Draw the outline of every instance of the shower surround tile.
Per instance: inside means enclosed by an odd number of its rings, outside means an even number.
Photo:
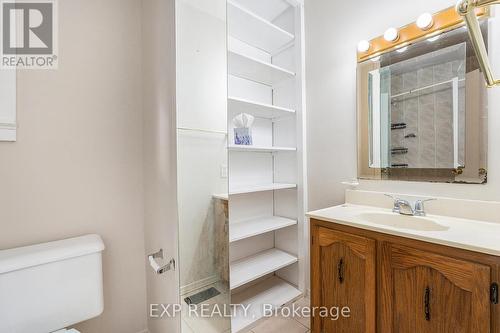
[[[407,73],[404,73],[403,76],[403,86],[405,91],[408,90],[412,90],[417,88],[417,73],[415,72],[411,72]]]
[[[434,84],[439,83],[444,81],[451,80],[453,77],[452,62],[436,65],[433,67],[434,79]]]
[[[392,124],[405,122],[404,121],[403,106],[403,102],[393,102],[391,106],[391,122]]]
[[[405,139],[404,136],[405,135],[403,131],[401,130],[392,130],[391,133],[391,147],[394,148],[403,146],[404,144]]]
[[[402,134],[392,130],[391,137],[391,148],[402,147],[408,148],[408,153],[404,155],[392,155],[391,163],[396,164],[407,163],[410,168],[453,168],[453,107],[453,98],[452,83],[443,83],[457,77],[457,73],[463,69],[464,61],[455,60],[447,63],[425,67],[412,72],[392,75],[391,80],[392,87],[391,91],[393,95],[398,94],[409,93],[398,97],[391,105],[391,123],[402,122],[406,123],[406,129],[402,130]],[[459,117],[464,117],[465,107],[464,94],[460,94],[459,106]],[[416,138],[406,136],[414,133]],[[464,129],[461,132],[463,138]]]
[[[391,95],[396,95],[402,92],[404,88],[403,87],[403,79],[401,75],[393,75],[391,78]]]
[[[418,87],[424,87],[430,85],[432,85],[434,81],[433,78],[433,68],[431,67],[426,67],[428,68],[423,68],[418,70],[417,73]]]

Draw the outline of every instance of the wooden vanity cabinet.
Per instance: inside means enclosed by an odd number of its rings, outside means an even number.
[[[418,250],[397,244],[382,243],[380,275],[381,279],[379,294],[382,307],[380,315],[382,332],[437,332],[470,333],[485,333],[490,332],[490,267],[476,263],[436,254],[431,252]]]
[[[326,228],[319,227],[314,229],[313,238],[312,256],[311,260],[313,285],[318,287],[313,289],[312,303],[329,309],[336,308],[334,315],[320,316],[319,313],[312,317],[313,332],[362,332],[371,333],[375,332],[375,294],[376,290],[375,265],[376,257],[375,240]],[[338,316],[343,307],[348,307],[350,311],[349,316]],[[355,313],[355,320],[350,316]]]
[[[500,278],[499,271],[500,258],[493,256],[379,233],[328,222],[311,219],[311,307],[350,307],[350,317],[333,320],[316,315],[312,319],[312,333],[353,333],[366,332],[395,333],[419,333],[428,332],[451,333],[500,333],[498,295],[496,284]]]

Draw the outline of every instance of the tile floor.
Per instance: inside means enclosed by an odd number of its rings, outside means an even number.
[[[281,316],[276,316],[262,321],[255,327],[244,333],[310,333],[310,323],[309,318],[303,317],[285,318]],[[183,317],[182,324],[182,333],[188,333],[201,332],[206,333],[225,332],[229,332],[231,331],[224,328],[229,326],[229,322],[220,318],[202,319],[204,320]],[[303,298],[294,303],[296,307],[308,307],[310,304],[309,299]],[[223,294],[210,301],[215,303],[220,302],[224,294]]]
[[[255,327],[246,333],[306,333],[310,332],[310,323],[309,318],[302,317],[284,318],[279,316],[266,319],[260,323]],[[295,303],[296,307],[308,307],[310,304],[309,299],[303,298]]]

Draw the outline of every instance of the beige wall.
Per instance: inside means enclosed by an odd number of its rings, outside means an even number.
[[[18,142],[0,144],[0,249],[47,241],[90,233],[101,234],[106,245],[104,254],[105,308],[103,316],[77,326],[84,333],[135,333],[146,329],[146,294],[144,264],[143,215],[141,53],[141,0],[60,0],[59,5],[60,14],[59,41],[60,52],[59,69],[54,71],[24,71],[19,73],[18,86]]]

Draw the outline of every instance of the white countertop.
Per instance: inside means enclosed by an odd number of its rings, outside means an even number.
[[[500,223],[433,215],[429,215],[424,218],[433,220],[446,229],[446,230],[427,231],[410,229],[374,223],[360,217],[360,214],[373,213],[397,214],[388,209],[375,207],[349,204],[337,206],[315,211],[307,213],[307,216],[311,218],[373,231],[398,236],[429,242],[492,255],[500,256]],[[409,217],[418,223],[419,217]]]

